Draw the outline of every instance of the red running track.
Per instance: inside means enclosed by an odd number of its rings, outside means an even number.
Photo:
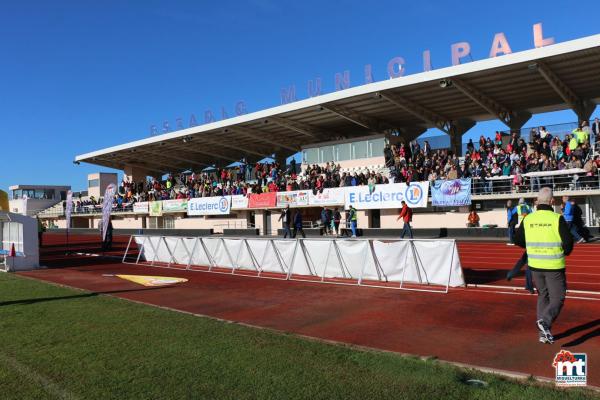
[[[574,352],[586,352],[590,360],[588,378],[590,384],[600,387],[600,345],[600,296],[580,295],[568,298],[562,313],[553,328],[558,341],[552,346],[537,343],[537,332],[534,325],[536,297],[519,291],[471,288],[451,290],[449,295],[291,281],[287,282],[273,280],[122,264],[114,259],[84,256],[66,256],[62,236],[46,235],[48,246],[43,249],[42,260],[50,269],[21,273],[26,276],[151,304],[218,318],[320,338],[398,352],[437,357],[444,360],[552,378],[554,373],[551,363],[554,355],[562,347]],[[117,273],[186,277],[190,282],[170,287],[144,288],[134,283],[102,275]],[[519,250],[495,243],[461,243],[459,249],[464,264],[477,266],[471,253],[497,252],[501,256],[519,255]],[[73,237],[72,249],[97,252],[98,244],[92,236]],[[487,270],[503,269],[505,265],[491,265]],[[124,247],[124,238],[119,238],[118,247]],[[585,253],[583,247],[576,250],[576,255]]]
[[[524,286],[524,273],[510,282],[506,281],[506,274],[513,266],[523,253],[524,249],[514,246],[508,246],[504,243],[496,242],[458,242],[458,248],[467,283],[474,284],[502,285],[520,287]],[[575,291],[590,291],[600,293],[600,245],[595,243],[576,244],[572,254],[566,258],[568,289]]]

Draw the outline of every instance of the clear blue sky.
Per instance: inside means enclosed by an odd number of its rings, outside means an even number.
[[[431,49],[434,69],[450,65],[450,45],[455,42],[470,41],[473,59],[487,58],[495,32],[505,32],[514,52],[533,48],[532,24],[543,21],[545,36],[553,36],[557,42],[599,33],[600,27],[594,14],[598,4],[593,1],[505,1],[494,3],[479,1],[448,2],[436,1],[405,2],[395,1],[289,1],[267,0],[202,2],[198,1],[21,1],[3,2],[0,17],[0,119],[3,147],[0,158],[0,188],[6,190],[10,184],[71,184],[75,190],[85,189],[87,173],[107,170],[89,165],[76,166],[71,163],[75,155],[149,136],[150,125],[169,120],[173,127],[178,116],[187,120],[193,112],[200,121],[208,109],[218,114],[223,105],[231,115],[236,101],[245,100],[249,112],[280,104],[280,88],[295,84],[300,98],[306,97],[306,81],[318,77],[323,78],[323,92],[333,91],[335,72],[350,70],[352,85],[363,84],[363,65],[372,63],[375,80],[385,79],[387,61],[394,56],[404,56],[408,73],[421,72],[421,51]],[[575,121],[573,112],[534,117],[529,124]],[[476,136],[501,127],[498,123],[486,123],[474,128],[469,135]]]

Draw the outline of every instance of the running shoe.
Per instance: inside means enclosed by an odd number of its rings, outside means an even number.
[[[552,344],[554,341],[554,339],[549,327],[548,326],[542,319],[536,321],[536,324],[540,332],[540,334],[543,334],[548,343]]]

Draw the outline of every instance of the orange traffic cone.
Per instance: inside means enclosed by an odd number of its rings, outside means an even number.
[[[11,248],[8,256],[11,257],[16,257],[16,254],[14,242],[11,246]]]

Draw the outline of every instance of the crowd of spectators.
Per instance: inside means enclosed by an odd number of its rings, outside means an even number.
[[[516,132],[505,138],[499,131],[493,138],[481,136],[476,144],[471,139],[467,145],[464,158],[460,158],[449,150],[433,150],[426,140],[422,147],[416,142],[389,146],[384,151],[386,164],[390,169],[392,177],[397,181],[405,182],[420,181],[433,181],[441,179],[473,178],[473,188],[475,193],[488,193],[494,191],[494,181],[498,181],[504,177],[503,189],[519,191],[527,184],[533,185],[532,190],[538,190],[544,179],[533,177],[525,183],[525,173],[561,170],[583,169],[587,177],[595,177],[600,167],[600,157],[592,157],[592,148],[590,144],[590,129],[585,122],[562,139],[549,133],[543,126],[530,132],[530,137],[527,141]]]
[[[127,207],[136,202],[203,197],[300,190],[321,191],[326,188],[367,185],[373,188],[377,184],[396,182],[434,181],[444,179],[473,178],[474,193],[489,193],[494,191],[494,182],[503,178],[503,186],[518,191],[530,183],[535,191],[544,182],[542,178],[532,178],[527,183],[523,174],[546,171],[582,169],[589,178],[596,179],[600,165],[600,157],[592,157],[589,127],[584,123],[562,139],[549,133],[545,127],[531,130],[528,140],[515,133],[505,137],[498,131],[493,138],[481,136],[477,143],[469,141],[463,158],[447,149],[433,150],[428,141],[424,141],[422,147],[416,140],[408,144],[388,145],[384,150],[385,165],[389,170],[389,177],[380,171],[343,171],[339,164],[332,162],[321,165],[307,165],[303,171],[299,171],[294,161],[285,168],[275,161],[264,163],[249,164],[239,163],[233,168],[210,168],[199,173],[182,173],[178,175],[168,175],[164,181],[154,179],[132,182],[124,178],[119,187],[114,202],[115,207]],[[87,200],[79,199],[74,203],[77,211],[100,206],[102,200],[91,197]],[[595,137],[599,138],[600,121],[595,121],[592,129]]]

